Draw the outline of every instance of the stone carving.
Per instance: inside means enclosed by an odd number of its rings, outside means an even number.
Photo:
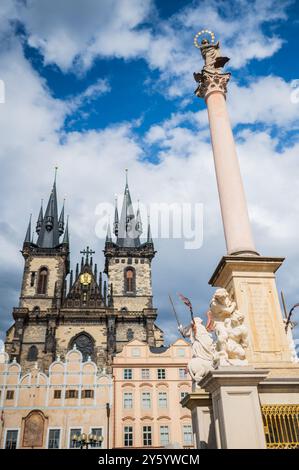
[[[203,70],[207,72],[212,73],[218,72],[218,69],[222,68],[230,59],[227,57],[222,57],[220,53],[220,44],[218,40],[216,44],[211,44],[208,39],[203,39],[201,42],[200,51],[205,63]]]
[[[196,95],[201,98],[206,98],[208,94],[214,91],[219,91],[226,95],[227,89],[227,84],[230,78],[230,73],[222,73],[221,68],[229,61],[228,57],[221,56],[219,40],[216,44],[210,43],[208,39],[203,39],[199,47],[202,57],[204,60],[204,67],[200,73],[194,73],[194,80],[200,84],[195,91]]]
[[[221,288],[216,290],[211,302],[209,314],[211,325],[211,329],[215,330],[216,338],[216,350],[219,355],[219,360],[220,366],[233,365],[247,365],[246,354],[245,350],[248,346],[248,332],[247,327],[243,324],[244,320],[244,315],[237,310],[235,302],[231,300],[226,289]]]
[[[185,327],[181,325],[179,326],[179,330],[184,337],[189,337],[192,345],[192,358],[188,364],[188,370],[193,380],[197,383],[211,370],[217,367],[217,356],[214,343],[210,333],[206,329],[199,317],[195,317],[191,324]]]

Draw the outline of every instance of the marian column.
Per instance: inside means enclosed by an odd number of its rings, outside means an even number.
[[[207,105],[217,182],[228,255],[222,257],[209,282],[213,287],[221,287],[214,294],[209,311],[209,326],[215,330],[216,341],[214,354],[216,359],[207,372],[202,370],[203,359],[198,354],[187,365],[195,377],[193,391],[180,402],[192,411],[192,419],[198,448],[245,448],[256,449],[268,447],[277,448],[298,448],[298,439],[278,431],[280,424],[270,417],[279,414],[281,421],[294,418],[299,409],[299,368],[294,359],[285,330],[276,286],[275,273],[282,263],[283,258],[261,256],[255,251],[240,170],[225,100],[230,74],[222,72],[222,68],[229,59],[221,56],[219,42],[214,43],[214,35],[211,31],[203,30],[195,36],[195,44],[200,50],[205,63],[202,71],[193,75],[198,84],[195,94],[204,99]],[[204,38],[199,46],[197,40],[200,35],[210,36],[211,40]],[[200,343],[203,339],[199,336],[195,339]]]
[[[284,258],[263,257],[257,253],[253,240],[246,201],[238,159],[226,103],[227,87],[231,74],[223,72],[222,68],[230,59],[221,55],[219,41],[214,44],[214,35],[211,31],[203,30],[194,37],[195,46],[199,49],[204,60],[204,65],[200,73],[193,73],[198,86],[194,94],[205,100],[208,112],[213,154],[227,250],[227,255],[221,259],[210,281],[213,286],[225,288],[236,303],[237,307],[245,316],[245,323],[249,331],[250,342],[247,352],[247,358],[250,363],[268,364],[291,360],[291,354],[284,328],[275,279],[275,273],[282,263]],[[204,38],[198,45],[198,38],[202,34]]]
[[[220,43],[210,44],[207,39],[203,39],[200,49],[205,62],[202,72],[194,75],[195,79],[199,84],[195,94],[206,101],[208,112],[215,168],[227,250],[227,254],[257,254],[255,248],[251,231],[246,200],[236,150],[226,103],[227,84],[230,78],[230,73],[221,73],[219,69],[230,59],[220,56]]]

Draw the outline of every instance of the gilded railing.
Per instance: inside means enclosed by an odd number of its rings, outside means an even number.
[[[263,419],[263,422],[267,448],[278,449],[299,449],[299,405],[280,405],[262,405],[261,407]]]

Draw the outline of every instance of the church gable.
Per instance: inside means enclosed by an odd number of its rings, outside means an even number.
[[[87,246],[87,251],[82,252],[88,253],[83,261],[83,257],[82,259],[80,273],[77,264],[76,277],[74,284],[72,280],[72,272],[71,274],[69,284],[69,289],[63,303],[62,308],[70,308],[74,309],[89,308],[93,309],[96,308],[103,308],[112,305],[112,297],[111,286],[108,291],[106,281],[102,282],[102,273],[99,274],[99,278],[97,282],[97,267],[92,265],[92,258],[89,259],[89,255],[91,251]]]

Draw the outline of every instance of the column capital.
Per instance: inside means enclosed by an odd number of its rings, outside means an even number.
[[[227,89],[227,84],[230,78],[231,74],[229,73],[225,73],[209,72],[203,69],[201,73],[194,73],[194,77],[195,81],[199,83],[198,87],[195,91],[195,95],[206,100],[211,93],[218,92],[222,93],[224,97],[226,97]]]

